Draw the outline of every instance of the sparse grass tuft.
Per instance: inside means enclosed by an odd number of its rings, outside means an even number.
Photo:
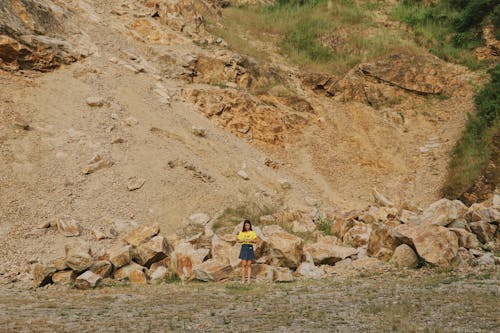
[[[236,207],[232,207],[226,208],[214,223],[213,228],[215,232],[220,233],[232,233],[234,227],[240,223],[245,219],[249,220],[254,224],[258,224],[261,216],[269,215],[275,212],[275,208],[271,205],[254,202],[247,202]]]

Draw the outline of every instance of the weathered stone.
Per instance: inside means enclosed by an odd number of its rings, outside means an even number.
[[[467,208],[461,201],[457,200],[452,201],[444,198],[437,201],[432,204],[425,210],[420,218],[421,224],[432,225],[446,226],[453,221],[459,218],[463,218],[467,212]]]
[[[449,228],[453,228],[464,229],[467,231],[471,231],[467,221],[465,218],[459,218],[450,223],[447,227]]]
[[[204,213],[196,213],[194,214],[190,215],[188,219],[191,224],[199,225],[203,226],[207,224],[210,220],[210,216]]]
[[[54,273],[52,277],[52,281],[56,284],[64,285],[68,285],[72,283],[76,278],[78,274],[74,271],[70,270],[66,270],[64,271],[59,271]]]
[[[403,244],[396,248],[390,262],[394,264],[399,267],[410,268],[416,268],[418,263],[418,257],[413,249],[409,245]]]
[[[198,127],[193,125],[191,129],[191,132],[195,135],[199,137],[206,137],[206,129],[201,127]]]
[[[292,282],[294,279],[292,273],[292,272],[289,268],[285,267],[275,267],[273,273],[274,271],[273,280],[276,282]]]
[[[130,116],[124,119],[124,124],[128,126],[133,126],[138,124],[140,122],[134,117]]]
[[[113,266],[110,261],[104,260],[99,260],[97,261],[96,261],[90,266],[89,271],[91,271],[96,274],[102,277],[102,278],[106,278],[110,276],[111,272],[112,272]]]
[[[149,267],[152,263],[163,259],[167,256],[168,252],[168,244],[163,236],[156,236],[147,242],[140,245],[136,248],[132,250],[133,255],[133,259],[139,264],[143,266]]]
[[[171,254],[171,263],[173,270],[181,280],[185,281],[194,278],[193,267],[199,264],[201,264],[210,251],[209,249],[196,249],[189,243],[181,243],[176,246],[175,250]]]
[[[131,263],[116,270],[113,275],[116,280],[122,280],[129,279],[132,272],[140,270],[144,271],[147,269],[133,262],[131,262]]]
[[[495,222],[500,222],[500,207],[487,207],[483,204],[476,203],[471,206],[468,210],[466,216],[467,220],[473,222],[483,221],[488,223]]]
[[[273,279],[274,273],[274,269],[272,266],[265,264],[252,264],[251,267],[251,275],[255,280],[260,281],[272,281]]]
[[[148,283],[146,274],[144,272],[143,268],[139,269],[132,270],[129,274],[129,281],[134,284],[146,284]]]
[[[32,275],[34,283],[36,287],[41,287],[47,284],[52,283],[52,277],[55,272],[56,272],[56,268],[54,266],[48,265],[39,264],[35,264],[33,268]]]
[[[394,203],[386,198],[385,196],[380,193],[374,188],[372,191],[372,194],[376,203],[382,206],[391,207],[395,206],[394,205]]]
[[[475,234],[471,233],[464,229],[458,228],[450,228],[448,229],[452,231],[457,235],[459,247],[463,247],[469,249],[474,248],[478,248],[479,244],[478,240]]]
[[[203,281],[218,281],[226,279],[231,275],[232,269],[231,265],[228,264],[217,259],[210,259],[206,261],[193,267],[194,274],[197,279]]]
[[[103,156],[100,154],[98,154],[94,156],[94,157],[89,163],[86,167],[82,168],[82,173],[86,175],[89,174],[93,173],[99,170],[110,167],[115,163],[108,157]]]
[[[149,271],[149,276],[151,281],[165,280],[166,279],[169,277],[169,272],[167,268],[163,266],[159,266],[154,269],[152,267]]]
[[[417,224],[418,215],[411,211],[403,209],[400,214],[399,219],[402,223],[407,224]]]
[[[317,243],[309,244],[304,247],[304,251],[310,254],[315,264],[319,265],[323,264],[327,264],[332,265],[339,261],[351,256],[357,253],[357,250],[353,248],[335,245],[336,241],[336,237],[332,236],[321,238]]]
[[[96,240],[100,240],[110,238],[105,233],[98,229],[93,229],[92,231]]]
[[[302,239],[287,232],[277,225],[270,226],[265,226],[262,231],[267,240],[267,248],[269,254],[279,259],[283,265],[291,268],[295,268],[300,264],[303,253],[303,241]]]
[[[106,99],[102,97],[94,96],[93,97],[89,97],[86,99],[86,103],[90,106],[93,107],[99,107],[103,106],[106,102]]]
[[[93,260],[90,254],[89,244],[82,241],[83,242],[77,242],[65,245],[66,261],[66,265],[70,268],[78,272],[83,271],[90,267],[92,264]]]
[[[134,246],[139,246],[139,245],[148,241],[155,236],[160,232],[160,228],[158,224],[147,224],[135,229],[127,234],[123,239],[126,242]]]
[[[139,189],[145,184],[146,180],[143,178],[133,176],[135,177],[130,177],[127,182],[127,189],[130,191],[134,191]]]
[[[295,273],[296,275],[301,276],[307,278],[321,278],[325,274],[324,270],[319,267],[315,266],[313,263],[307,262],[302,262],[296,270]]]
[[[51,222],[47,220],[40,222],[37,226],[38,229],[42,229],[49,228],[51,226]]]
[[[241,178],[245,180],[249,180],[250,179],[247,173],[245,173],[247,172],[243,170],[239,170],[237,173],[237,175],[241,177]]]
[[[462,247],[458,249],[457,255],[454,260],[454,264],[458,266],[465,267],[470,266],[474,264],[474,255],[471,253],[466,249]]]
[[[491,253],[487,253],[476,259],[476,262],[478,266],[491,266],[495,265],[495,256]]]
[[[131,261],[131,246],[129,245],[125,246],[121,245],[117,245],[108,251],[109,260],[113,265],[115,268],[119,268],[129,264]]]
[[[407,225],[400,225],[394,229],[394,236],[402,242],[415,248],[419,256],[432,265],[437,266],[450,266],[454,258],[457,254],[458,248],[458,238],[455,233],[441,226],[429,225],[414,226],[414,227]]]
[[[292,222],[292,232],[297,233],[301,233],[312,232],[317,229],[316,228],[316,224],[310,220],[305,218],[300,220],[296,220]]]
[[[87,271],[82,274],[76,278],[75,283],[75,287],[78,289],[88,289],[96,287],[99,281],[102,279],[101,276],[90,271]]]
[[[359,222],[355,222],[353,226],[347,232],[344,236],[343,239],[344,242],[354,247],[360,247],[368,244],[372,228],[371,226],[364,223]]]
[[[66,263],[66,258],[62,257],[63,258],[59,258],[52,260],[49,265],[55,267],[57,271],[62,271],[67,269],[68,267]]]
[[[395,239],[389,227],[381,223],[376,223],[372,225],[372,231],[371,231],[367,247],[367,252],[368,256],[377,258],[383,260],[388,260],[392,257],[394,250],[402,243]]]
[[[489,242],[493,240],[497,229],[497,226],[483,221],[476,221],[478,222],[473,222],[469,223],[469,225],[472,231],[477,237],[480,242],[484,244]]]
[[[215,234],[212,238],[212,244],[211,253],[213,258],[216,259],[220,260],[220,261],[229,263],[230,262],[231,254],[231,249],[233,246],[232,244],[228,242],[223,240],[216,235]]]
[[[74,219],[64,218],[58,218],[56,221],[57,228],[59,232],[63,235],[67,237],[78,236],[80,235],[80,228],[78,224]]]

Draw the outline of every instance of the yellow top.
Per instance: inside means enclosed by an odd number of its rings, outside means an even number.
[[[244,231],[246,232],[240,231],[237,238],[239,241],[243,241],[243,244],[254,244],[248,241],[250,241],[255,240],[257,237],[256,233],[252,230],[248,231]]]

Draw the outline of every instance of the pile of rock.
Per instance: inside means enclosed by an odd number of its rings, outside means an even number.
[[[260,222],[264,227],[253,226],[259,238],[254,247],[257,260],[252,266],[252,275],[256,280],[267,281],[288,282],[297,277],[316,278],[335,274],[346,268],[357,270],[387,267],[384,262],[391,262],[393,267],[415,268],[424,264],[436,267],[487,265],[500,264],[500,259],[490,252],[499,250],[500,195],[496,195],[491,200],[468,207],[461,202],[441,199],[422,211],[405,203],[398,208],[391,202],[375,191],[376,204],[364,210],[346,212],[330,209],[320,210],[316,208],[289,210],[261,217]],[[159,234],[159,225],[144,225],[126,234],[120,243],[111,248],[102,256],[92,256],[89,244],[77,241],[66,246],[66,256],[45,265],[35,264],[32,276],[37,287],[50,283],[71,283],[80,288],[93,288],[103,279],[128,280],[133,283],[143,283],[175,277],[182,280],[221,281],[237,277],[241,272],[239,256],[240,246],[235,237],[242,226],[238,225],[227,233],[215,233],[212,226],[214,219],[203,213],[191,215],[185,228],[177,234],[171,235],[167,239]],[[329,226],[331,235],[325,235],[325,225]]]

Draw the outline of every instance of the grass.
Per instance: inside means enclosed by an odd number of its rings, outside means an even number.
[[[261,62],[268,62],[272,56],[272,52],[262,45],[271,45],[285,58],[305,70],[338,74],[344,74],[358,63],[399,50],[417,51],[412,42],[405,42],[401,36],[374,23],[371,12],[378,4],[368,5],[349,0],[332,1],[322,0],[297,1],[281,0],[272,5],[257,7],[231,7],[224,9],[222,20],[212,17],[208,19],[208,27],[210,31],[226,40],[231,48],[240,53],[248,55]]]
[[[478,60],[472,51],[483,44],[481,37],[481,26],[491,22],[484,10],[484,2],[491,2],[490,0],[472,0],[470,4],[482,2],[479,6],[472,6],[465,4],[461,4],[459,0],[447,0],[435,1],[430,3],[412,0],[400,1],[390,12],[390,18],[406,23],[411,29],[410,34],[417,44],[427,49],[432,53],[444,60],[461,64],[466,66],[473,70],[486,67],[488,62]]]
[[[245,219],[250,220],[252,224],[260,224],[260,216],[269,215],[275,212],[276,208],[271,205],[255,202],[247,202],[236,207],[229,207],[224,210],[214,223],[213,230],[217,233],[232,233],[235,226],[242,222]]]
[[[497,165],[500,163],[500,157],[498,153],[500,138],[500,64],[488,71],[491,76],[491,82],[487,84],[476,94],[475,101],[477,113],[469,116],[466,126],[461,137],[454,147],[446,181],[442,191],[445,196],[449,198],[457,198],[471,187],[478,178],[486,174],[486,170],[489,163],[492,162]],[[486,181],[494,185],[500,183],[500,172],[496,171],[491,175],[486,175]]]

